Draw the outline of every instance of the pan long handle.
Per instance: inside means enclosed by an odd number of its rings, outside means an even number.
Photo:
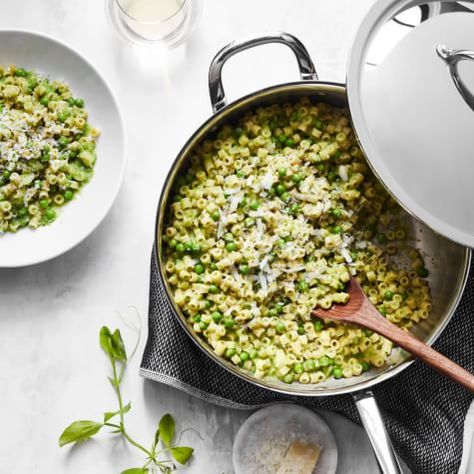
[[[209,71],[209,85],[210,95],[213,111],[216,112],[226,105],[226,99],[222,81],[222,70],[223,66],[228,59],[234,55],[240,52],[260,45],[272,43],[280,43],[289,47],[295,55],[297,60],[300,72],[300,76],[302,80],[317,80],[318,78],[314,65],[306,48],[297,38],[290,34],[282,32],[269,32],[265,34],[256,36],[250,36],[240,40],[232,42],[220,50],[212,60]]]
[[[363,425],[365,429],[382,473],[385,474],[403,474],[392,446],[388,433],[386,429],[379,409],[373,394],[370,390],[363,392],[358,392],[353,396]]]

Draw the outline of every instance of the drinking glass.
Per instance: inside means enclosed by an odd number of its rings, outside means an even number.
[[[123,38],[132,43],[139,44],[162,45],[168,48],[173,48],[184,42],[191,32],[197,20],[200,7],[200,0],[107,0],[109,7],[109,13],[116,28]]]

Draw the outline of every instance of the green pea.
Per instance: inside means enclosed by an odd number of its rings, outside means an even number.
[[[250,270],[250,268],[248,264],[242,264],[239,266],[239,270],[241,274],[245,275],[249,274]]]
[[[299,184],[304,178],[302,174],[297,173],[292,176],[292,180],[295,184]]]
[[[240,170],[236,171],[236,173],[237,177],[242,178],[246,175]]]
[[[215,284],[211,284],[209,287],[209,291],[211,294],[215,294],[219,293],[219,289]]]
[[[240,353],[240,358],[242,362],[246,362],[245,361],[249,360],[250,357],[248,352],[244,351]]]
[[[47,107],[49,103],[49,97],[45,95],[44,96],[40,98],[40,102],[43,106]]]
[[[59,111],[57,115],[59,121],[63,123],[69,118],[71,114],[70,114],[69,110],[65,109],[66,110]]]
[[[315,331],[318,332],[322,331],[324,329],[324,325],[322,321],[318,320],[316,320],[313,324]]]
[[[298,284],[298,289],[302,292],[307,291],[309,287],[309,283],[304,280],[301,280]]]
[[[227,349],[225,354],[227,358],[229,358],[233,357],[236,353],[236,349],[234,348],[229,348]]]
[[[44,214],[45,216],[48,220],[51,220],[55,219],[57,215],[55,210],[49,208],[48,210],[47,208]]]
[[[283,239],[279,239],[277,242],[277,244],[279,247],[283,247],[286,243],[287,242]]]
[[[352,259],[352,260],[356,260],[358,257],[358,253],[353,251],[353,252],[350,253],[350,255]]]
[[[175,249],[178,243],[176,240],[177,239],[172,239],[168,242],[168,246],[173,249]]]
[[[285,143],[286,146],[289,147],[293,147],[295,144],[294,140],[292,138],[288,138]]]
[[[339,366],[335,366],[333,369],[332,374],[334,378],[338,379],[342,378],[343,375],[342,370]]]
[[[69,97],[66,101],[70,106],[74,106],[75,104],[75,99],[73,97]]]
[[[251,227],[255,224],[255,220],[253,218],[249,217],[247,217],[244,221],[245,228],[246,227]]]
[[[369,337],[374,334],[373,333],[372,331],[367,329],[363,329],[363,332],[366,337]]]
[[[386,291],[385,291],[384,295],[384,299],[389,301],[393,299],[394,295],[394,293],[392,291],[388,290]]]
[[[299,363],[298,363],[294,365],[293,370],[296,374],[300,374],[304,372],[304,369],[303,364]]]
[[[58,145],[63,148],[67,146],[69,142],[69,139],[63,136],[61,136],[58,140]]]
[[[276,307],[275,305],[278,314],[282,314],[284,309],[284,303],[280,302],[276,304]]]
[[[15,70],[15,76],[20,77],[26,77],[28,76],[28,72],[25,69],[19,68]]]
[[[319,359],[319,365],[322,367],[326,367],[332,365],[333,362],[332,359],[326,356],[324,356]]]
[[[274,196],[276,194],[276,190],[275,187],[272,186],[269,190],[268,192],[270,196]],[[1,112],[1,108],[0,110]]]
[[[321,120],[317,119],[315,119],[313,123],[313,124],[318,130],[322,130],[324,128],[324,124]]]
[[[277,308],[270,308],[268,312],[268,316],[273,317],[277,316],[278,314],[277,310],[275,309]]]
[[[284,382],[290,384],[294,381],[294,377],[293,374],[289,373],[285,375],[283,379]]]
[[[304,326],[303,325],[299,325],[297,331],[299,335],[304,335],[306,331],[305,330]]]
[[[206,299],[204,302],[204,305],[205,309],[210,309],[212,307],[213,303],[211,301]]]
[[[379,233],[377,237],[378,241],[383,244],[387,242],[387,238],[384,233]]]
[[[335,234],[342,234],[343,230],[341,226],[334,226],[331,230],[332,233]]]
[[[295,214],[299,211],[300,207],[298,204],[292,204],[289,209],[289,213],[294,215]]]
[[[184,245],[186,253],[187,252],[191,252],[192,250],[192,243],[190,242],[186,242]]]
[[[281,321],[280,321],[276,324],[276,328],[275,326],[277,332],[282,333],[286,330],[286,328],[285,324]]]
[[[41,199],[39,202],[40,207],[43,209],[47,209],[49,205],[49,200],[45,199]]]
[[[43,163],[46,163],[50,161],[50,154],[46,152],[43,152],[41,155],[40,161]]]
[[[228,252],[232,252],[236,250],[237,248],[236,244],[233,242],[228,242],[226,245],[226,249]]]
[[[178,243],[176,246],[176,251],[179,253],[184,253],[185,249],[185,245],[182,243]]]
[[[27,215],[28,211],[26,207],[21,207],[23,208],[18,209],[17,214],[19,217],[23,217]]]
[[[74,105],[80,108],[83,108],[84,106],[84,100],[79,98],[77,98],[76,100],[75,98]]]
[[[196,264],[194,268],[194,272],[199,275],[203,273],[204,273],[204,267],[203,265],[199,263],[200,264]]]
[[[10,171],[5,169],[2,173],[2,177],[5,179],[9,179],[9,178],[11,174],[11,172]]]
[[[225,318],[227,319],[224,319],[224,326],[227,328],[232,328],[234,326],[234,322],[233,319],[229,318]]]
[[[250,205],[250,208],[253,210],[257,210],[260,205],[260,204],[258,200],[253,201]]]
[[[283,194],[281,194],[280,198],[285,202],[289,201],[290,197],[291,197],[289,193],[285,191]]]
[[[386,316],[387,312],[385,307],[381,307],[380,309],[379,307],[379,311],[382,315]]]
[[[64,196],[65,200],[69,201],[73,199],[74,195],[74,192],[71,190],[67,190],[64,192]],[[174,239],[173,239],[176,244],[177,244],[176,240]],[[177,247],[176,246],[172,247],[173,248]]]
[[[279,177],[281,178],[285,177],[287,173],[287,169],[282,167],[283,168],[279,168],[278,173]]]
[[[286,143],[287,139],[287,136],[284,134],[280,134],[278,137],[279,142],[282,144]]]
[[[241,208],[246,206],[248,203],[248,199],[245,197],[243,197],[237,206]]]
[[[211,218],[215,221],[219,220],[220,216],[220,213],[218,211],[214,211],[211,215]]]
[[[195,243],[191,243],[190,246],[190,251],[194,253],[199,253],[201,250],[201,246],[199,244]]]
[[[210,269],[213,271],[217,270],[217,266],[213,261],[210,265]]]
[[[361,364],[363,372],[365,372],[369,370],[370,369],[370,365],[367,362],[363,361],[362,360]]]
[[[222,318],[223,316],[221,312],[219,311],[214,311],[211,315],[212,318],[214,322],[218,323]]]
[[[286,187],[282,184],[278,184],[276,187],[276,192],[280,197],[286,191]]]
[[[425,278],[427,277],[429,273],[427,269],[425,267],[421,267],[417,269],[417,275],[420,277]]]
[[[340,218],[342,214],[342,211],[340,210],[341,209],[335,208],[331,210],[331,215],[336,218]]]
[[[201,331],[203,331],[207,329],[208,328],[208,324],[203,321],[202,320],[199,324],[199,327]]]
[[[251,348],[249,354],[251,359],[254,359],[258,357],[258,352],[255,348]]]
[[[307,371],[314,371],[316,367],[315,361],[311,359],[307,359],[303,364],[304,370]]]

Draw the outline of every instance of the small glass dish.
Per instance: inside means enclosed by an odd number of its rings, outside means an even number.
[[[172,49],[184,43],[195,27],[199,19],[202,5],[200,0],[144,0],[105,0],[106,12],[108,17],[118,34],[128,45],[157,46],[167,49]]]
[[[236,474],[274,474],[282,461],[286,450],[294,441],[318,446],[322,449],[315,471],[322,474],[336,474],[338,459],[338,452],[336,440],[327,423],[313,411],[298,405],[287,403],[277,403],[264,408],[252,414],[241,426],[236,436],[233,449],[233,465]]]

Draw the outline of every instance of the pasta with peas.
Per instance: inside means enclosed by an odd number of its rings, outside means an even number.
[[[68,86],[60,81],[52,81],[33,72],[11,66],[6,70],[0,65],[0,233],[14,232],[24,227],[36,228],[53,222],[57,216],[57,208],[72,200],[81,187],[90,180],[96,159],[95,142],[99,134],[98,130],[91,127],[87,120],[88,116],[82,99],[74,98]]]
[[[259,378],[275,377],[287,383],[316,384],[327,379],[357,376],[374,366],[383,366],[392,350],[391,342],[369,331],[333,321],[316,320],[310,316],[311,309],[349,301],[345,286],[354,274],[371,300],[387,319],[406,329],[429,316],[430,298],[426,269],[420,252],[407,245],[407,231],[398,207],[370,172],[351,128],[347,110],[305,98],[297,103],[267,106],[248,113],[236,124],[222,127],[212,140],[205,140],[192,156],[189,168],[177,181],[165,231],[164,258],[166,276],[176,301],[195,332],[209,344],[215,352]]]

